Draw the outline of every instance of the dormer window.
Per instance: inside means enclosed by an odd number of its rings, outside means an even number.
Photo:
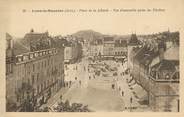
[[[48,51],[46,51],[46,56],[48,53]]]
[[[35,55],[33,56],[38,57],[38,53],[37,52],[33,54]]]
[[[21,62],[22,60],[22,56],[20,56],[17,58],[18,62]]]
[[[179,79],[179,72],[177,72],[173,75],[172,79],[177,80],[175,79]]]
[[[39,52],[39,56],[42,56],[42,52]]]
[[[165,76],[166,79],[169,79],[170,77],[169,73],[168,75],[167,73]]]
[[[23,58],[23,60],[28,60],[28,55],[24,55]]]
[[[31,59],[35,56],[31,53],[30,55],[29,55],[30,60]]]

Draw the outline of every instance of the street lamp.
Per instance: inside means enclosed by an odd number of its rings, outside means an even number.
[[[131,105],[133,100],[131,96],[130,98],[130,113],[131,111]]]

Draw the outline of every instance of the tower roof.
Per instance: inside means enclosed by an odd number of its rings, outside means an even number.
[[[136,35],[137,34],[132,34],[130,39],[128,45],[138,45],[139,43],[139,41]]]

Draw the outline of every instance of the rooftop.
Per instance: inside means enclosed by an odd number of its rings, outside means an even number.
[[[155,49],[149,49],[151,48],[147,45],[144,46],[140,48],[136,48],[132,51],[137,51],[135,53],[137,54],[134,56],[134,60],[145,66],[148,66],[150,64],[154,57],[158,56],[158,51],[153,50]]]
[[[171,60],[165,60],[165,59],[161,61],[160,62],[153,66],[153,68],[157,69],[158,71],[165,70],[169,70],[174,71],[177,69],[174,67],[179,65],[179,61]]]
[[[164,58],[168,60],[178,60],[179,62],[179,46],[175,45],[173,46],[167,50],[166,50],[164,54]]]

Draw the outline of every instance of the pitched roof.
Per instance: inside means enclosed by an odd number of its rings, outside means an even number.
[[[114,40],[115,39],[111,36],[104,36],[104,42],[110,42],[108,41],[113,42]]]
[[[30,51],[29,47],[23,43],[22,42],[21,40],[17,40],[19,41],[14,41],[14,55],[17,55],[28,52]]]
[[[115,40],[115,47],[127,47],[127,41],[125,40]]]
[[[6,33],[6,38],[7,40],[11,40],[12,38],[12,36],[8,33]]]
[[[34,41],[38,41],[42,39],[47,39],[49,37],[47,32],[45,33],[34,33],[30,32],[32,33],[27,33],[24,37],[25,40]]]
[[[179,61],[165,60],[165,59],[161,61],[153,66],[152,68],[156,68],[158,71],[165,70],[169,70],[173,71],[176,70],[175,66],[179,65]]]
[[[179,62],[179,46],[175,45],[173,46],[167,50],[166,51],[164,54],[164,58],[168,60],[178,60]]]
[[[154,57],[158,56],[158,51],[154,51],[153,48],[151,51],[147,45],[143,46],[143,47],[139,49],[135,49],[137,52],[135,56],[134,55],[134,60],[145,66],[148,66],[150,64]]]

